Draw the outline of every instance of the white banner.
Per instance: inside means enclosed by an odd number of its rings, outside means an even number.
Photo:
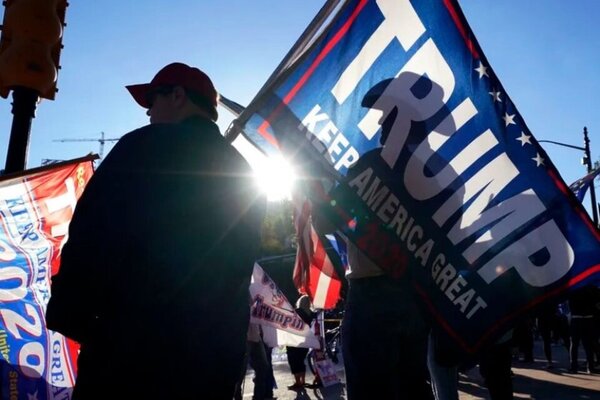
[[[252,299],[251,314],[251,323],[256,323],[262,326],[264,342],[271,347],[286,346],[309,348],[321,348],[318,339],[311,330],[309,325],[305,323],[295,311],[293,307],[274,282],[264,271],[259,264],[255,263],[249,291]]]

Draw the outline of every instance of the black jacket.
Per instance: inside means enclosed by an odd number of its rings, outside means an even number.
[[[190,379],[200,383],[204,380],[216,387],[229,384],[223,370],[235,369],[243,357],[248,319],[248,285],[260,243],[260,229],[265,207],[264,198],[258,196],[248,163],[222,136],[214,122],[193,117],[179,124],[154,124],[131,132],[122,138],[98,168],[78,203],[69,230],[69,238],[63,250],[59,273],[52,278],[52,294],[46,314],[48,327],[82,343],[76,392],[89,393],[81,397],[116,398],[117,392],[93,393],[104,388],[124,385],[139,397],[148,384],[151,398],[161,398],[164,387],[182,386],[168,393],[168,398],[186,397],[192,382],[182,383]]]

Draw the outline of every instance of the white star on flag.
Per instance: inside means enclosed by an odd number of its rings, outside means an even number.
[[[480,60],[479,65],[479,66],[480,67],[473,69],[479,73],[479,78],[481,79],[484,75],[489,77],[489,75],[487,73],[487,67],[484,66]]]
[[[520,141],[522,146],[523,146],[526,144],[531,144],[530,137],[531,139],[531,135],[527,135],[523,132],[521,132],[521,136],[515,139],[518,141]]]
[[[501,92],[499,91],[491,91],[493,92],[488,92],[492,97],[494,102],[502,102],[501,97],[500,99]]]
[[[532,160],[536,161],[536,166],[539,167],[540,165],[544,165],[544,158],[541,157],[539,153],[536,153],[536,157],[532,158]]]
[[[508,125],[512,124],[516,124],[514,121],[515,114],[510,115],[507,113],[505,113],[505,115],[503,118],[507,127]]]

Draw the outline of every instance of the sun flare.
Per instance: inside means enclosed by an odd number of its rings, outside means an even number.
[[[265,158],[263,162],[255,167],[255,176],[260,187],[266,193],[268,201],[277,201],[290,198],[293,186],[296,179],[296,175],[292,167],[283,157],[278,156]]]

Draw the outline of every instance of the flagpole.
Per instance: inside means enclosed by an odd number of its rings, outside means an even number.
[[[588,135],[587,127],[583,127],[584,143],[584,147],[577,146],[560,142],[553,141],[549,140],[538,140],[539,143],[545,142],[546,143],[550,143],[565,147],[576,149],[584,152],[584,156],[581,163],[587,167],[587,173],[591,173],[593,171],[593,167],[591,159],[590,142]],[[592,206],[592,216],[595,226],[598,226],[598,206],[596,202],[596,197],[594,185],[592,180],[590,187],[590,194]]]
[[[327,0],[318,13],[303,32],[300,37],[288,52],[274,71],[241,115],[237,118],[239,126],[243,126],[252,114],[264,104],[257,100],[272,87],[274,83],[282,78],[286,69],[303,54],[307,51],[308,47],[313,41],[316,35],[321,32],[322,25],[337,11],[339,7],[343,6],[344,0]]]

